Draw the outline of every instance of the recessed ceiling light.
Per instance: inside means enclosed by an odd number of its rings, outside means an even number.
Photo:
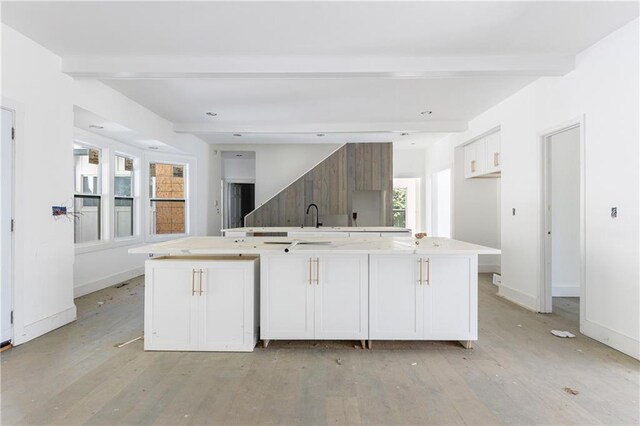
[[[409,133],[401,133],[401,136],[405,136],[409,135]]]
[[[233,136],[238,137],[242,136],[242,134],[236,133],[234,133]]]
[[[318,137],[322,137],[326,135],[325,134],[319,133],[317,135]]]
[[[103,126],[96,124],[90,124],[89,127],[91,128],[100,129],[104,129],[104,126]]]
[[[421,114],[424,115],[431,115],[432,113],[432,111],[428,110],[424,110],[426,111],[422,111]]]
[[[206,112],[206,115],[213,117],[217,116],[218,114],[214,112]]]
[[[156,146],[150,146],[149,149],[153,150],[157,150],[160,148]]]

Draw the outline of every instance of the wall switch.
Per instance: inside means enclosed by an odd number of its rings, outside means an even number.
[[[617,218],[617,207],[612,207],[611,210],[611,218]]]
[[[515,216],[516,214],[516,209],[514,208],[512,208],[512,216]]]

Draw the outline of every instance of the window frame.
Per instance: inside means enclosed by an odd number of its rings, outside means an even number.
[[[104,189],[103,182],[105,157],[107,157],[104,147],[93,144],[74,138],[73,145],[73,150],[76,150],[75,145],[79,145],[85,149],[91,149],[98,150],[99,154],[99,158],[97,178],[97,189],[96,194],[85,193],[77,191],[76,181],[77,177],[77,173],[75,161],[75,152],[73,155],[74,159],[73,170],[73,203],[72,210],[75,212],[76,199],[80,198],[87,199],[94,199],[98,201],[98,211],[97,216],[98,232],[98,239],[84,242],[76,242],[76,221],[82,218],[74,218],[74,243],[75,247],[92,247],[100,245],[104,243],[105,239],[104,202]]]
[[[112,168],[110,175],[113,189],[111,210],[112,224],[112,235],[113,241],[117,242],[137,240],[140,238],[139,225],[140,214],[139,213],[139,193],[138,184],[140,164],[141,164],[140,158],[128,152],[118,150],[113,152],[110,164]],[[116,187],[115,183],[117,164],[116,165],[117,157],[127,158],[133,160],[133,168],[131,172],[131,196],[120,196],[116,195]],[[131,235],[120,237],[117,236],[116,218],[116,200],[121,199],[132,200],[131,223],[132,231]]]
[[[146,208],[146,219],[148,222],[146,228],[146,236],[147,240],[156,242],[189,236],[193,219],[192,213],[190,195],[192,191],[192,181],[191,177],[195,170],[192,160],[185,158],[178,159],[164,155],[158,154],[156,155],[150,155],[145,162],[145,188],[146,196],[145,200]],[[150,191],[151,183],[150,168],[151,164],[164,164],[183,167],[183,182],[184,198],[164,198],[152,197]],[[152,204],[159,201],[172,202],[184,202],[184,232],[180,233],[160,234],[151,232],[153,229]]]
[[[412,233],[421,232],[422,224],[420,210],[421,212],[421,178],[393,178],[393,189],[398,189],[402,188],[406,189],[406,205],[404,210],[405,214],[405,228],[411,229]],[[394,210],[392,205],[392,216]]]

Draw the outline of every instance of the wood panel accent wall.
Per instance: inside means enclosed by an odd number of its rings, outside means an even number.
[[[304,225],[313,227],[315,219],[315,213],[306,216],[306,207],[312,203],[318,204],[321,221],[328,216],[347,216],[347,226],[353,226],[352,213],[353,191],[382,191],[382,209],[380,226],[392,226],[393,151],[391,143],[358,143],[356,144],[346,144],[308,172],[245,217],[245,226],[255,227],[268,226],[280,226],[287,227]]]

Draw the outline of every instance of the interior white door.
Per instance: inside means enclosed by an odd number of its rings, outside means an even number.
[[[459,256],[448,255],[425,257],[424,268],[425,279],[424,306],[424,338],[428,340],[474,340],[478,337],[472,334],[474,320],[472,316],[472,298],[477,292],[477,278],[472,280],[472,258],[468,256]]]
[[[194,350],[198,349],[197,319],[198,297],[197,293],[198,277],[196,268],[184,262],[174,263],[165,260],[147,261],[145,284],[145,350],[159,349],[168,350]],[[172,315],[167,315],[168,311]]]
[[[11,341],[13,337],[12,316],[12,295],[13,291],[12,276],[12,267],[13,263],[12,256],[12,231],[11,227],[13,196],[13,146],[12,129],[14,125],[14,118],[13,111],[2,108],[0,109],[2,116],[1,120],[0,161],[0,278],[0,299],[1,334],[0,342]]]
[[[198,269],[197,280],[197,288],[199,303],[199,318],[200,350],[243,350],[247,348],[247,340],[253,340],[253,306],[252,302],[253,282],[252,277],[254,265],[247,262],[220,261],[213,265]],[[253,345],[249,345],[249,350],[253,349]]]
[[[261,339],[312,339],[314,335],[313,292],[313,278],[315,271],[311,255],[266,255],[261,257],[261,315]]]
[[[242,190],[241,185],[233,183],[229,183],[229,194],[228,198],[229,200],[228,207],[229,205],[229,228],[238,228],[243,226],[243,220],[241,206],[242,194]]]
[[[315,328],[314,339],[347,339],[366,340],[368,335],[368,255],[323,255],[315,258],[316,264],[316,273],[314,286]]]
[[[370,285],[370,339],[409,340],[422,340],[424,323],[423,318],[423,286],[420,281],[420,257],[409,255],[370,255],[369,261]]]

